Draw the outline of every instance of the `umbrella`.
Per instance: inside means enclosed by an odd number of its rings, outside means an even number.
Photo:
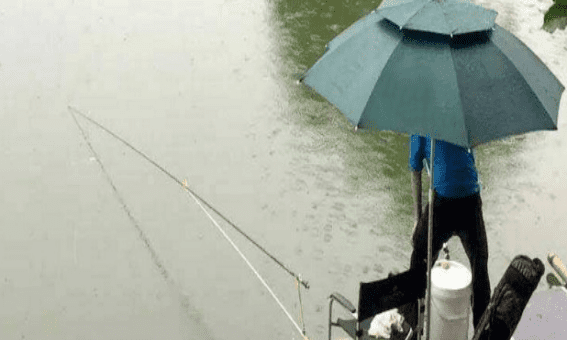
[[[431,32],[401,29],[378,10],[356,23],[328,44],[326,53],[306,72],[301,81],[318,92],[343,112],[354,126],[426,135],[468,148],[497,139],[536,130],[556,130],[560,96],[564,88],[540,59],[516,37],[495,23],[492,29],[469,32],[453,36]]]
[[[337,107],[355,127],[395,131],[431,137],[431,168],[433,170],[435,139],[439,139],[468,148],[497,139],[536,130],[556,130],[559,104],[564,87],[545,65],[530,49],[511,33],[494,23],[496,13],[462,0],[384,0],[381,7],[357,22],[328,43],[324,54],[305,74],[300,81],[320,94]],[[433,212],[430,203],[428,249],[428,268],[431,268],[431,235]],[[430,172],[429,201],[433,202],[433,171]],[[429,311],[431,285],[428,283],[427,306]],[[430,320],[426,320],[427,334]]]

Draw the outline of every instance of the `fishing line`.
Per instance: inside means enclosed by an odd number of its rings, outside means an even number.
[[[220,227],[216,221],[202,205],[200,201],[190,192],[189,192],[192,197],[199,206],[223,235],[226,239],[233,247],[235,250],[242,258],[264,286],[269,292],[296,328],[300,334],[304,335],[305,331],[301,329],[280,301],[272,290],[261,276],[240,250],[234,243],[221,227]]]
[[[251,238],[232,222],[187,186],[186,181],[181,181],[164,168],[126,141],[99,123],[84,114],[72,106],[67,106],[87,143],[93,153],[119,199],[123,207],[139,232],[143,240],[150,251],[154,260],[162,272],[162,276],[168,281],[169,275],[151,246],[147,238],[130,212],[107,173],[97,154],[88,140],[85,133],[76,119],[75,113],[86,119],[120,141],[160,170],[186,190],[204,212],[227,240],[242,258],[275,300],[304,339],[308,339],[305,335],[305,329],[301,329],[265,281],[244,255],[210,214],[202,205],[202,203],[222,218],[241,234],[290,274],[299,282],[308,289],[309,286],[307,281],[302,280],[300,276],[295,274]]]

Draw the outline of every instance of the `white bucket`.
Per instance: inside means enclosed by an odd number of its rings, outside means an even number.
[[[449,261],[441,260],[436,262],[432,269],[431,302],[431,319],[430,330],[431,334],[430,339],[441,340],[466,340],[468,336],[470,305],[472,274],[464,265],[454,261]]]

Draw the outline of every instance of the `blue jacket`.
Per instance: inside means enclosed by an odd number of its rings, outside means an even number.
[[[474,154],[470,150],[457,145],[440,140],[436,140],[434,163],[434,188],[438,195],[449,198],[464,197],[480,192],[480,186],[478,180],[478,176],[475,164]],[[430,165],[431,141],[429,137],[424,137],[413,134],[410,138],[410,148],[409,167],[411,171],[421,171],[423,168],[423,160],[427,159]]]

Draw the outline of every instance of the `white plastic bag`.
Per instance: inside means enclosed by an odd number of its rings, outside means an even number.
[[[368,333],[373,336],[380,338],[390,339],[393,327],[395,327],[399,332],[403,332],[403,325],[404,319],[402,315],[398,313],[398,308],[386,311],[375,316],[370,325]]]

